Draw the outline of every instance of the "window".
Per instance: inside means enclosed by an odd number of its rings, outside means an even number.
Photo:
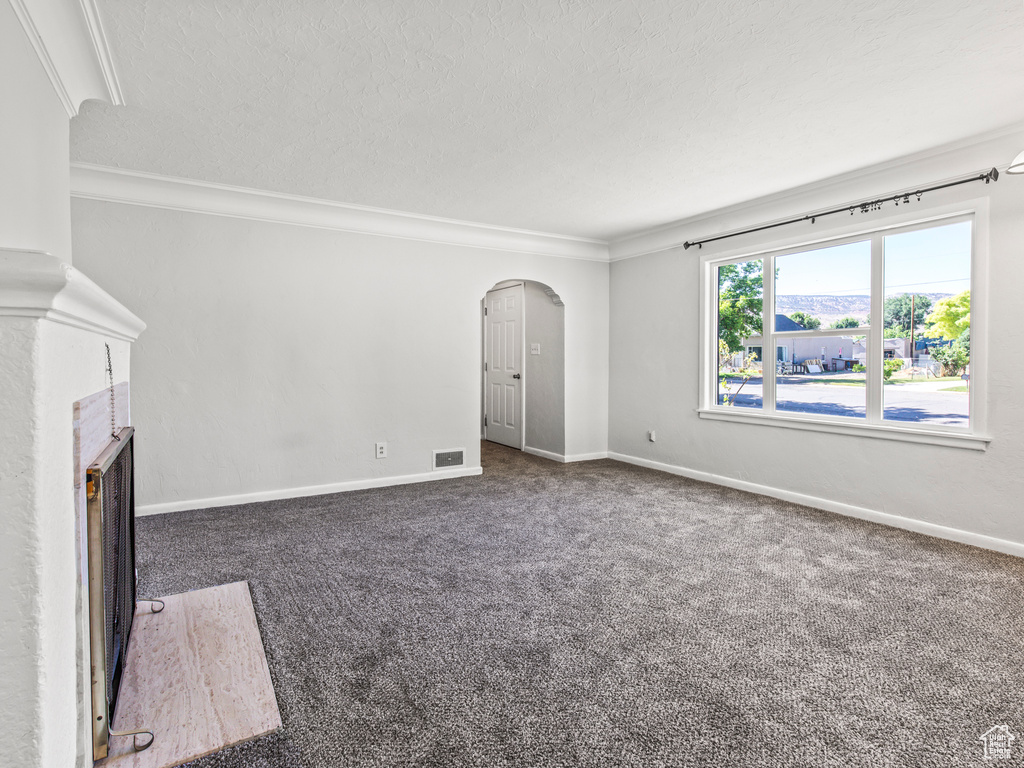
[[[762,329],[763,303],[763,280],[761,259],[725,264],[717,267],[717,335],[718,365],[716,383],[717,403],[726,406],[761,409],[762,405],[761,369],[762,361],[760,338]],[[742,352],[745,346],[748,351],[745,356]]]
[[[957,223],[886,236],[883,242],[885,283],[883,308],[884,350],[894,362],[892,374],[887,366],[883,391],[883,418],[887,420],[968,428],[970,423],[968,388],[970,359],[971,221]]]
[[[926,223],[888,228],[815,246],[782,250],[755,258],[707,260],[717,293],[706,342],[715,349],[712,393],[700,415],[715,418],[796,421],[821,429],[970,436],[972,428],[971,338],[970,332],[974,215],[957,215]],[[775,348],[775,359],[763,360],[762,351]]]

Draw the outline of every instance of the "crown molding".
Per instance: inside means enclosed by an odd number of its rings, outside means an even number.
[[[1001,173],[1024,144],[1024,122],[1018,122],[995,130],[829,178],[650,228],[613,239],[609,244],[609,261],[618,261],[681,247],[687,241],[799,215],[809,211],[842,206],[855,199],[885,196],[890,189],[893,194],[907,187],[945,179],[958,173],[963,175],[996,167]]]
[[[602,240],[523,230],[292,195],[83,163],[71,163],[71,197],[294,225],[443,244],[603,262],[608,262],[608,243]]]
[[[102,76],[108,95],[108,101],[115,106],[121,106],[125,104],[119,80],[115,70],[113,58],[101,19],[100,13],[95,0],[79,0],[84,15],[96,61],[100,67]]]
[[[128,341],[133,343],[145,328],[145,323],[78,270],[45,252],[0,248],[0,317],[25,317],[43,319]]]
[[[89,99],[98,99],[119,106],[125,103],[113,63],[113,59],[95,0],[80,0],[76,3],[57,0],[10,0],[11,5],[26,35],[69,118],[76,116],[82,103]]]

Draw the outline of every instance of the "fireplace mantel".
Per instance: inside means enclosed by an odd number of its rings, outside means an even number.
[[[110,336],[125,341],[134,342],[145,328],[145,323],[87,277],[72,266],[45,252],[0,248],[0,316],[15,316],[39,318]]]

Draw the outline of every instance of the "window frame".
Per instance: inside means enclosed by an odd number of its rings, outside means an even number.
[[[985,451],[992,439],[987,433],[988,328],[986,315],[988,276],[988,198],[983,198],[927,207],[918,204],[909,212],[867,214],[871,219],[832,227],[815,239],[790,235],[755,248],[748,245],[714,254],[701,254],[700,402],[697,411],[700,418],[941,445]],[[718,404],[717,310],[718,266],[762,259],[763,289],[762,349],[771,349],[781,339],[792,337],[836,336],[836,328],[775,332],[774,264],[777,257],[866,240],[871,242],[871,303],[868,327],[842,329],[845,335],[865,336],[869,364],[866,376],[864,418],[775,411],[776,383],[775,366],[763,366],[762,409],[742,409]],[[884,419],[883,377],[884,237],[971,220],[972,221],[971,286],[971,380],[969,392],[969,424],[967,428],[933,424],[918,424]]]

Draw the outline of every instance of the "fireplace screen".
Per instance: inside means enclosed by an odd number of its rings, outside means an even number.
[[[130,427],[121,430],[87,471],[90,646],[92,673],[93,731],[94,760],[107,756],[109,738],[112,734],[110,727],[116,706],[119,686],[126,658],[136,604],[133,437],[134,429]]]

